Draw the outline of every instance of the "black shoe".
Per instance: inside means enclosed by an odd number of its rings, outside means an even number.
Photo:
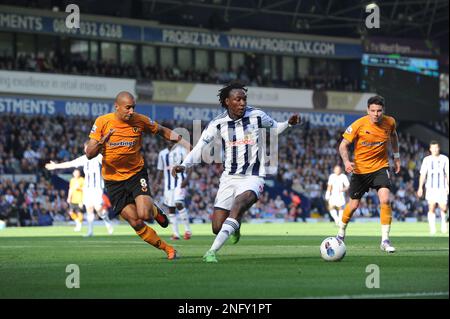
[[[157,208],[158,212],[158,213],[154,218],[158,223],[161,227],[166,228],[167,228],[169,224],[169,220],[167,216],[161,208],[154,203],[154,206]]]

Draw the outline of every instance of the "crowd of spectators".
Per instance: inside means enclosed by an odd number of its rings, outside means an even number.
[[[74,55],[69,59],[58,51],[52,51],[47,54],[42,53],[37,56],[33,54],[19,54],[16,59],[11,56],[0,55],[0,70],[12,70],[80,75],[133,78],[144,81],[155,80],[223,84],[233,79],[238,79],[250,86],[279,87],[302,89],[352,91],[360,91],[360,84],[358,80],[352,80],[337,73],[323,72],[301,76],[288,80],[275,79],[267,68],[263,70],[251,63],[232,69],[220,69],[212,68],[203,71],[190,68],[182,70],[177,66],[165,67],[158,65],[144,65],[125,63],[119,64],[112,61],[104,61],[96,62],[87,59],[80,55]]]
[[[48,226],[52,225],[54,221],[65,221],[67,217],[68,205],[66,201],[67,197],[65,189],[58,190],[47,180],[40,175],[36,183],[30,182],[23,180],[15,183],[10,179],[5,179],[0,182],[0,219],[8,220],[10,224],[17,226]]]
[[[438,121],[433,121],[428,123],[429,126],[433,128],[433,129],[446,136],[450,135],[449,134],[449,120],[448,116],[444,116],[442,120]]]
[[[19,226],[51,224],[53,220],[68,220],[66,197],[67,189],[57,189],[50,181],[55,172],[51,173],[45,170],[44,165],[51,160],[58,162],[67,161],[83,154],[82,144],[87,138],[93,119],[70,117],[35,117],[2,115],[0,119],[0,186],[0,211],[4,218],[14,217]],[[335,164],[340,164],[337,148],[344,128],[322,127],[311,127],[307,124],[288,130],[279,137],[278,169],[274,175],[270,176],[264,193],[246,217],[258,220],[267,220],[304,221],[311,217],[329,218],[324,195],[328,178]],[[416,138],[400,133],[400,150],[402,162],[402,169],[399,175],[393,177],[392,204],[395,218],[402,221],[409,217],[422,218],[426,212],[426,202],[417,198],[416,192],[421,161],[427,154],[427,147],[420,144]],[[198,222],[208,222],[212,212],[222,167],[221,163],[196,165],[188,181],[187,203],[192,220]],[[156,181],[156,167],[158,152],[165,147],[165,141],[160,137],[145,136],[143,147],[151,181],[162,186],[162,181]],[[355,217],[378,217],[378,199],[375,192],[371,192],[362,200],[361,207],[355,212]],[[23,181],[14,183],[4,177],[8,174],[31,174],[37,176],[37,181],[33,183]],[[192,132],[192,123],[168,121],[161,124],[173,127],[183,127]],[[157,201],[162,202],[163,193],[160,186],[154,194]],[[71,170],[65,172],[70,174]]]

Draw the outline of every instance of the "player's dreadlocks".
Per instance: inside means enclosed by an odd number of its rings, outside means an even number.
[[[225,102],[226,98],[228,98],[230,93],[233,89],[243,89],[246,93],[248,89],[244,86],[246,85],[241,82],[237,81],[232,81],[226,86],[219,90],[219,94],[218,94],[221,105],[226,108],[227,106]]]

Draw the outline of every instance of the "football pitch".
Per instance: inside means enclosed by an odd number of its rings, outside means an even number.
[[[380,227],[378,223],[351,223],[348,228],[346,241],[347,253],[341,262],[325,262],[320,258],[319,247],[323,238],[337,234],[333,223],[286,223],[282,224],[243,224],[241,229],[242,237],[237,245],[226,244],[218,254],[219,264],[207,264],[202,261],[202,256],[214,240],[209,224],[192,225],[193,239],[171,242],[170,237],[170,227],[165,229],[152,225],[162,238],[174,244],[182,258],[169,262],[164,253],[146,244],[126,225],[116,226],[114,235],[107,235],[105,228],[99,225],[95,227],[95,237],[85,238],[68,226],[21,228],[7,228],[0,231],[0,298],[95,298],[210,299],[250,299],[345,298],[449,298],[449,235],[429,236],[427,223],[393,223],[390,239],[398,251],[393,255],[380,251]],[[73,263],[79,267],[79,288],[66,288],[66,280],[72,273],[65,268]],[[379,288],[368,288],[366,284],[375,282],[379,282]]]

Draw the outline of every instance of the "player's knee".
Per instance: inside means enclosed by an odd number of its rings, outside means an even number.
[[[250,206],[245,203],[239,203],[241,204],[237,207],[239,207],[239,211],[241,214],[245,212],[247,209],[248,206]]]
[[[357,210],[359,206],[359,202],[353,202],[355,203],[350,203],[349,206],[350,210],[353,212]]]
[[[251,200],[248,198],[244,198],[246,199],[241,201],[236,201],[233,206],[234,206],[234,209],[239,213],[243,213],[247,210],[248,204],[249,203],[247,202]],[[246,200],[248,199],[248,201]]]
[[[128,222],[132,228],[136,231],[138,231],[145,227],[145,224],[142,219],[129,219]]]
[[[220,232],[221,226],[217,224],[216,224],[213,223],[212,226],[212,230],[215,235],[216,235]]]
[[[140,219],[145,220],[149,220],[153,215],[149,213],[152,211],[152,207],[153,206],[149,207],[144,206],[137,209],[137,214],[139,218]]]
[[[389,198],[381,198],[380,201],[380,205],[385,205],[390,206],[390,203]]]

